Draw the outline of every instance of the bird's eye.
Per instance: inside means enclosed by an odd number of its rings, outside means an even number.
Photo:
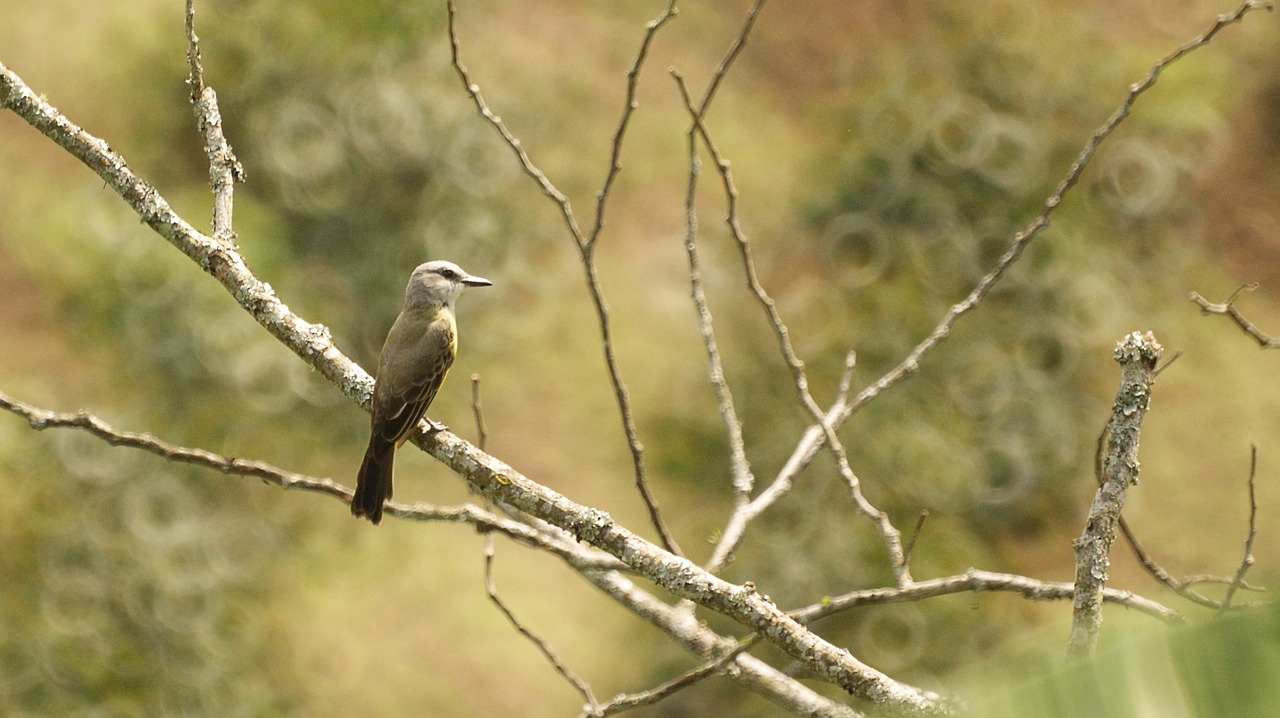
[[[453,271],[449,269],[442,269],[438,271],[439,275],[447,279],[452,280],[457,278],[457,274]]]

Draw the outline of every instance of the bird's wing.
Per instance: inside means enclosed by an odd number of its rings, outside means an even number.
[[[416,427],[439,390],[452,363],[456,352],[456,331],[452,316],[445,310],[430,316],[408,317],[401,315],[389,334],[380,359],[372,406],[372,430],[397,445],[403,443]]]

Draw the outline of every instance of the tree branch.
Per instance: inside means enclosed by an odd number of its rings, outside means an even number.
[[[1275,338],[1264,332],[1240,313],[1234,304],[1242,293],[1255,291],[1260,286],[1256,283],[1249,283],[1238,288],[1224,303],[1212,303],[1196,292],[1191,292],[1190,297],[1192,301],[1199,305],[1203,314],[1217,314],[1229,316],[1245,333],[1256,341],[1262,349],[1274,349],[1280,347],[1280,339]]]
[[[1257,462],[1257,449],[1256,444],[1251,444],[1251,461],[1248,482],[1250,511],[1248,523],[1249,527],[1244,544],[1244,555],[1219,609],[1218,613],[1219,617],[1230,608],[1232,600],[1236,592],[1244,583],[1245,574],[1254,563],[1252,548],[1257,532],[1256,520],[1257,508],[1255,481]]]
[[[614,522],[606,512],[580,505],[532,481],[494,457],[485,454],[449,431],[419,431],[411,440],[486,495],[538,517],[611,554],[674,594],[726,615],[756,631],[818,675],[847,691],[895,712],[937,714],[950,710],[950,703],[937,694],[894,681],[799,625],[754,589],[725,582],[679,556],[670,554]],[[34,94],[18,76],[0,64],[0,102],[98,173],[147,223],[226,287],[239,304],[273,335],[363,407],[368,405],[372,384],[370,377],[335,347],[326,328],[303,321],[289,310],[266,284],[256,278],[233,248],[199,233],[175,213],[155,189],[131,172],[122,158],[102,141],[79,128]]]
[[[881,392],[915,372],[921,359],[947,337],[958,319],[974,309],[993,288],[1032,240],[1049,225],[1051,216],[1077,182],[1099,146],[1129,114],[1137,98],[1151,88],[1167,66],[1206,44],[1223,28],[1239,21],[1247,14],[1256,10],[1272,10],[1272,3],[1255,0],[1247,0],[1233,12],[1219,16],[1208,30],[1155,63],[1144,79],[1130,86],[1126,97],[1110,117],[1092,134],[1062,180],[1045,201],[1038,215],[1023,229],[1014,236],[1010,246],[992,269],[978,281],[967,296],[949,309],[928,336],[915,346],[900,363],[863,389],[850,401],[842,401],[828,409],[825,415],[826,424],[838,429],[858,410],[877,397]],[[824,424],[820,422],[810,427],[775,480],[775,485],[787,485],[812,460],[827,439]]]
[[[790,611],[792,616],[803,623],[808,624],[855,607],[917,601],[939,596],[970,592],[1015,592],[1030,600],[1061,600],[1073,598],[1075,586],[1071,583],[1043,581],[1023,576],[971,569],[962,574],[914,582],[909,588],[879,588],[854,591],[839,596],[826,598],[820,603]],[[1168,623],[1180,623],[1185,619],[1181,613],[1128,591],[1106,588],[1101,591],[1103,600],[1141,612]]]
[[[1121,381],[1107,430],[1107,450],[1102,467],[1106,482],[1098,489],[1081,538],[1073,542],[1076,555],[1076,572],[1072,627],[1069,640],[1069,649],[1072,654],[1092,653],[1101,627],[1102,588],[1107,579],[1108,558],[1128,488],[1137,483],[1139,469],[1138,448],[1141,423],[1149,406],[1154,371],[1163,349],[1150,332],[1143,334],[1135,332],[1120,340],[1113,355],[1121,365]]]
[[[460,58],[460,45],[456,28],[456,7],[452,0],[447,5],[452,64],[481,115],[493,126],[516,155],[525,171],[559,207],[580,255],[587,285],[598,320],[607,369],[621,416],[624,432],[632,459],[635,483],[661,541],[668,551],[677,555],[683,555],[676,540],[664,521],[657,501],[648,484],[643,461],[643,445],[639,440],[627,387],[621,376],[613,341],[609,309],[600,284],[593,251],[603,226],[603,212],[608,193],[620,168],[619,160],[623,139],[636,103],[634,97],[637,76],[647,55],[650,42],[659,28],[675,14],[675,0],[671,0],[666,12],[646,26],[646,33],[628,76],[626,105],[614,137],[609,170],[598,195],[597,214],[591,235],[585,237],[576,223],[570,202],[531,161],[518,139],[507,128],[500,118],[491,112]]]
[[[198,128],[205,138],[205,151],[210,167],[210,184],[215,197],[212,223],[213,237],[221,242],[234,243],[235,237],[233,226],[233,200],[234,184],[245,180],[246,175],[243,167],[236,158],[223,132],[221,116],[215,91],[204,84],[197,37],[194,30],[194,0],[186,0],[185,24],[190,68],[189,84],[191,89],[190,97],[197,120]]]
[[[873,522],[886,546],[892,571],[899,586],[904,587],[910,584],[911,578],[902,548],[900,532],[893,526],[886,513],[875,507],[862,493],[860,481],[852,470],[842,443],[810,392],[803,362],[795,352],[790,339],[790,333],[776,305],[759,280],[749,240],[741,226],[737,212],[738,194],[729,163],[720,153],[704,123],[702,113],[694,107],[682,75],[672,68],[671,73],[676,82],[687,111],[691,116],[693,125],[719,171],[728,203],[726,222],[739,252],[748,287],[764,311],[777,339],[779,350],[790,370],[799,401],[822,428],[827,445],[835,456],[839,472],[849,488],[850,494],[858,510]]]

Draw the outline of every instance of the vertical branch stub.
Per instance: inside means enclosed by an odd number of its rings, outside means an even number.
[[[1102,467],[1102,482],[1097,491],[1082,535],[1073,542],[1076,558],[1076,576],[1074,589],[1073,616],[1068,649],[1072,655],[1090,653],[1096,645],[1101,626],[1102,590],[1107,579],[1108,555],[1114,541],[1127,490],[1137,483],[1139,470],[1138,452],[1140,427],[1149,405],[1154,373],[1163,348],[1149,331],[1144,333],[1134,332],[1123,338],[1115,348],[1114,357],[1121,366],[1121,383],[1106,430],[1106,444]]]

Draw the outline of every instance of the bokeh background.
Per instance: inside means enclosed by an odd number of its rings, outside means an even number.
[[[1110,347],[1126,332],[1146,328],[1183,357],[1159,379],[1143,436],[1143,478],[1125,511],[1150,550],[1175,574],[1233,573],[1246,529],[1249,442],[1259,443],[1257,584],[1274,582],[1279,538],[1280,354],[1262,352],[1223,318],[1202,317],[1186,297],[1193,289],[1219,300],[1247,280],[1264,285],[1240,306],[1264,327],[1280,332],[1280,17],[1258,13],[1169,70],[1102,150],[1048,228],[995,291],[911,377],[860,412],[841,432],[868,496],[906,530],[923,508],[932,512],[912,561],[917,579],[979,567],[1065,581],[1091,492],[1093,447],[1118,381]],[[71,432],[34,433],[16,417],[0,417],[0,712],[12,715],[574,715],[580,700],[484,598],[480,536],[462,526],[356,523],[339,502],[171,464]],[[468,375],[481,374],[490,451],[533,478],[648,534],[576,253],[557,213],[474,111],[451,68],[441,2],[210,0],[196,5],[207,81],[219,92],[228,137],[250,175],[235,195],[238,241],[250,266],[303,318],[330,326],[341,349],[371,368],[414,264],[447,257],[496,284],[461,299],[462,354],[431,415],[473,439]],[[1220,1],[880,3],[858,1],[771,3],[711,111],[710,127],[733,166],[764,283],[779,302],[820,402],[833,397],[845,351],[858,350],[857,388],[889,369],[985,271],[1038,209],[1088,137],[1154,62],[1232,8]],[[269,337],[212,281],[150,231],[94,175],[8,112],[0,115],[0,390],[45,408],[91,410],[119,427],[351,483],[366,439],[367,417]],[[687,121],[667,67],[678,67],[698,91],[739,29],[745,2],[688,2],[655,40],[597,257],[654,487],[685,550],[702,561],[732,505],[728,454],[697,333],[683,251]],[[181,2],[7,0],[0,23],[0,59],[76,122],[109,142],[194,225],[208,227],[207,167],[188,100]],[[644,27],[667,3],[462,1],[463,57],[491,103],[586,222],[605,171],[628,69]],[[821,632],[896,678],[978,694],[1061,656],[1070,607],[976,594],[858,611],[820,623]],[[830,460],[820,456],[790,495],[756,523],[725,577],[753,581],[786,608],[889,580],[881,544],[853,510]],[[603,697],[646,687],[694,664],[656,632],[616,608],[552,559],[499,540],[496,577],[503,596]],[[708,171],[699,198],[703,271],[756,476],[772,479],[807,424],[768,326],[748,294],[721,220],[725,202]],[[775,715],[776,708],[714,679],[638,715]],[[462,482],[419,452],[399,456],[397,498],[448,503],[469,500]],[[1196,612],[1157,587],[1118,545],[1112,583]],[[1108,610],[1104,649],[1149,635],[1152,622]]]

